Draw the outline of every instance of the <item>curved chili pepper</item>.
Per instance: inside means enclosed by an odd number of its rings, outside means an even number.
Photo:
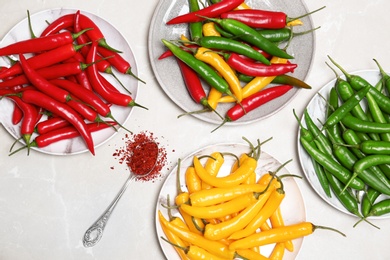
[[[66,140],[80,136],[80,134],[75,127],[71,126],[67,126],[36,136],[34,140],[29,146],[35,147],[42,148],[54,143],[64,140]],[[88,123],[86,126],[89,132],[94,132],[99,131],[116,125],[115,122],[104,121],[106,122],[100,122]]]
[[[199,22],[204,20],[206,19],[202,17],[206,17],[211,18],[216,17],[235,8],[245,1],[243,0],[224,0],[220,2],[209,6],[199,10],[199,11],[192,12],[182,15],[176,17],[165,23],[169,25],[175,24],[195,22]]]
[[[284,218],[282,213],[281,211],[281,207],[278,207],[270,217],[270,222],[272,226],[272,228],[276,228],[285,226],[284,222]],[[283,243],[283,247],[287,249],[288,251],[293,252],[294,250],[294,245],[292,242],[292,240],[288,240]]]
[[[214,36],[220,37],[222,35],[216,30],[215,25],[215,23],[213,22],[205,22],[202,27],[203,37]]]
[[[85,119],[91,122],[100,122],[102,121],[96,111],[89,106],[83,103],[76,101],[73,99],[70,100],[66,103],[77,112]]]
[[[21,55],[19,55],[21,65],[24,73],[28,79],[35,87],[43,92],[48,95],[61,102],[67,102],[71,100],[71,98],[69,94],[69,92],[59,88],[53,84],[52,84],[35,71],[28,63],[26,59],[22,53]]]
[[[207,172],[212,176],[217,176],[219,172],[219,171],[223,165],[225,160],[224,161],[224,156],[219,152],[213,152],[207,160],[204,167]],[[208,189],[213,187],[213,186],[205,182],[202,182],[202,189]]]
[[[292,59],[293,57],[280,48],[274,43],[270,41],[257,32],[257,30],[251,27],[247,26],[247,25],[236,20],[230,19],[219,19],[213,18],[209,20],[216,22],[219,26],[220,24],[222,28],[238,37],[246,42],[255,46],[269,54],[278,57],[288,59]]]
[[[237,104],[228,110],[224,120],[221,125],[214,129],[213,131],[217,130],[220,127],[227,122],[238,120],[246,114],[262,105],[283,95],[293,88],[289,85],[279,85],[281,86],[270,87],[262,90],[256,93],[251,96],[244,98],[241,102],[241,104]]]
[[[34,69],[37,69],[49,66],[66,60],[72,57],[82,46],[80,45],[67,44],[52,50],[47,51],[31,57],[27,59],[27,63]],[[23,73],[23,70],[19,61],[7,69],[0,72],[0,79],[5,79],[8,77],[17,75]]]
[[[23,100],[16,96],[8,96],[8,98],[14,101],[17,106],[21,109],[23,113],[23,117],[21,125],[21,132],[20,132],[24,141],[28,144],[29,144],[31,137],[34,132],[35,126],[38,120],[37,120],[39,112],[36,106],[25,102]]]
[[[290,72],[293,72],[297,65],[297,64],[290,63],[282,64],[283,63],[278,64],[264,65],[266,64],[256,62],[243,58],[239,55],[235,53],[228,54],[227,62],[232,68],[239,72],[249,76],[259,77],[283,75]]]
[[[23,112],[20,108],[20,107],[15,104],[13,110],[12,117],[11,121],[13,125],[16,125],[20,123],[23,117]]]
[[[43,108],[69,121],[77,130],[83,138],[90,152],[94,155],[94,146],[92,137],[90,131],[87,129],[86,124],[82,118],[72,109],[65,103],[60,102],[39,91],[33,90],[28,90],[21,92],[21,97],[26,103],[30,103]]]
[[[202,182],[195,170],[194,167],[188,167],[185,173],[185,181],[189,195],[190,194],[197,191],[198,191],[202,189]]]
[[[220,55],[214,52],[209,49],[202,47],[197,49],[194,55],[195,58],[208,64],[214,68],[226,81],[233,95],[228,95],[233,97],[237,102],[241,102],[242,98],[242,90],[241,85],[236,74],[228,64],[224,60]]]
[[[78,36],[86,31],[82,31],[76,34],[73,34],[67,31],[56,34],[45,36],[46,37],[33,38],[26,40],[16,42],[8,45],[4,47],[0,48],[0,56],[5,56],[14,54],[25,53],[37,53],[50,50],[55,49],[64,45],[73,43],[74,39],[78,37]]]
[[[100,75],[95,64],[96,60],[97,46],[97,42],[94,42],[91,47],[90,51],[86,59],[86,62],[92,64],[86,70],[89,77],[92,85],[95,91],[103,98],[108,102],[118,105],[123,106],[139,106],[132,98],[131,96],[118,92],[120,91],[114,92],[108,90],[103,80],[103,76]]]
[[[85,30],[86,29],[92,29],[87,31],[86,32],[86,33],[90,40],[98,42],[99,46],[109,49],[116,52],[122,52],[113,48],[107,43],[104,35],[100,29],[94,22],[94,21],[85,15],[81,13],[79,15],[79,24],[81,28],[81,29]]]
[[[123,74],[127,74],[132,76],[138,80],[145,84],[145,82],[136,76],[131,70],[132,69],[131,65],[128,61],[123,58],[123,56],[116,52],[99,46],[97,50],[99,54],[108,59],[106,60],[116,69],[121,73]]]
[[[55,20],[53,21],[47,26],[45,28],[41,34],[40,36],[46,36],[57,33],[62,30],[73,26],[74,18],[74,14],[67,14],[59,17]]]

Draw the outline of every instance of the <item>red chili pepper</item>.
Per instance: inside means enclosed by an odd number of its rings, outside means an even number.
[[[89,53],[86,60],[87,63],[92,64],[86,70],[89,77],[94,90],[104,99],[108,102],[114,104],[121,106],[139,106],[132,98],[130,95],[124,94],[118,91],[114,92],[108,89],[106,84],[110,83],[104,80],[103,76],[99,74],[95,62],[97,50],[97,42],[93,42]]]
[[[12,117],[11,121],[13,125],[16,125],[20,123],[23,117],[23,112],[18,105],[15,104],[13,110]]]
[[[0,56],[5,56],[14,54],[25,53],[37,53],[50,50],[55,49],[64,45],[73,43],[74,39],[78,37],[81,34],[85,32],[83,31],[76,34],[73,34],[67,31],[56,34],[45,36],[46,37],[33,38],[26,40],[19,41],[8,45],[4,47],[0,48]]]
[[[28,59],[28,63],[33,69],[37,69],[53,65],[57,63],[61,62],[70,58],[77,53],[78,49],[82,47],[81,45],[67,44],[52,50],[39,54]],[[17,75],[23,73],[23,70],[19,62],[18,62],[5,70],[0,72],[0,79],[5,79],[8,77]]]
[[[247,59],[242,56],[235,53],[230,53],[232,54],[228,54],[227,62],[232,68],[241,73],[248,76],[254,76],[254,77],[258,76],[262,77],[263,76],[274,76],[281,75],[285,74],[289,72],[293,72],[297,65],[297,64],[288,63],[286,64],[279,64],[275,63],[270,65],[267,65]]]
[[[34,105],[25,102],[20,98],[16,96],[8,96],[9,99],[13,100],[18,107],[22,110],[23,114],[23,118],[22,120],[20,132],[24,141],[28,144],[29,144],[31,137],[34,132],[35,126],[36,125],[39,113],[37,107]]]
[[[85,70],[84,70],[79,73],[75,75],[77,82],[82,86],[87,89],[92,90],[92,87],[89,81],[88,75],[87,75]],[[85,59],[83,55],[79,52],[77,52],[73,57],[69,59],[69,63],[71,61],[77,61],[81,63],[85,63]]]
[[[30,83],[35,86],[39,90],[60,102],[67,102],[71,100],[71,98],[69,92],[62,89],[51,83],[34,70],[28,63],[26,59],[22,53],[20,56],[19,54],[20,63],[23,69],[23,71]]]
[[[92,29],[85,32],[91,41],[97,41],[99,45],[105,48],[112,50],[116,52],[121,52],[117,50],[108,45],[108,43],[107,43],[104,35],[98,26],[88,17],[87,16],[80,13],[78,23],[82,30],[88,29]]]
[[[95,153],[94,148],[94,144],[93,139],[91,133],[88,129],[87,126],[82,117],[65,103],[60,102],[43,93],[39,91],[31,90],[27,90],[21,93],[21,98],[24,102],[33,104],[39,107],[41,107],[65,119],[71,123],[75,127],[82,137],[86,144],[90,152],[94,155]]]
[[[43,31],[40,36],[45,36],[55,34],[59,32],[64,29],[66,29],[73,26],[74,18],[74,14],[69,14],[61,16],[60,17],[50,23]]]
[[[70,124],[67,120],[60,117],[52,117],[45,120],[38,122],[36,126],[35,127],[35,132],[39,134],[44,134],[57,129],[67,126],[71,125]]]
[[[68,81],[64,79],[54,79],[50,81],[50,82],[68,91],[77,99],[87,104],[96,110],[100,115],[104,117],[108,117],[112,115],[111,114],[110,107],[98,96],[92,91],[89,90],[81,87],[81,86],[72,82]]]
[[[292,86],[288,85],[280,85],[278,86],[266,88],[248,97],[243,99],[240,104],[235,105],[228,110],[224,120],[221,125],[220,125],[211,132],[213,132],[219,128],[224,124],[228,122],[234,121],[239,119],[249,112],[270,101],[276,98],[281,96],[293,88]]]
[[[67,101],[67,104],[77,112],[85,119],[91,122],[100,122],[102,121],[98,115],[96,111],[87,105],[80,102],[74,100],[74,99]]]
[[[175,24],[195,22],[199,22],[205,20],[205,17],[210,18],[218,17],[219,16],[224,13],[232,10],[237,7],[245,1],[243,0],[223,0],[221,1],[199,10],[199,11],[192,12],[182,15],[176,17],[172,19],[167,22],[168,25]]]
[[[77,131],[75,127],[71,126],[66,126],[61,128],[39,135],[38,135],[30,145],[32,147],[37,147],[42,148],[62,140],[66,140],[80,136],[79,132]],[[117,123],[109,121],[111,122],[102,122],[88,123],[86,126],[89,132],[94,132],[108,128],[117,125],[115,124]]]
[[[221,14],[221,19],[232,19],[237,20],[249,26],[254,28],[275,29],[280,29],[286,27],[287,21],[287,17],[286,13],[278,11],[272,11],[256,9],[243,9],[241,10],[234,10]]]

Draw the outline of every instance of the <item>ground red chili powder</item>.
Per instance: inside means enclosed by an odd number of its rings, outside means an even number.
[[[161,171],[167,163],[167,153],[165,149],[157,140],[153,133],[146,131],[144,131],[137,134],[126,134],[124,138],[125,142],[125,146],[120,148],[116,150],[113,156],[119,159],[119,163],[122,164],[124,163],[128,166],[132,168],[135,174],[141,174],[145,173],[145,170],[152,168],[153,164],[155,163],[153,170],[146,176],[138,178],[137,180],[147,181],[151,181],[161,176]],[[156,157],[155,146],[151,144],[146,145],[143,149],[139,149],[140,144],[149,143],[154,141],[157,145],[158,153],[156,162]]]

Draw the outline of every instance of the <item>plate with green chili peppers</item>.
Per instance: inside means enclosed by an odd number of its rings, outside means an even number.
[[[179,160],[177,164],[172,170],[165,180],[159,193],[156,208],[156,230],[160,245],[167,259],[180,259],[174,247],[160,237],[167,237],[162,228],[159,218],[160,212],[167,219],[171,221],[175,218],[183,218],[182,214],[177,206],[183,195],[194,192],[193,184],[197,181],[191,177],[192,175],[190,172],[194,161],[194,157],[197,157],[202,165],[215,162],[215,167],[210,165],[208,169],[215,168],[218,177],[228,176],[239,157],[246,153],[250,154],[252,149],[249,145],[242,143],[221,143],[208,146],[200,149]],[[291,177],[287,169],[288,162],[283,164],[273,157],[264,151],[260,151],[255,172],[255,176],[259,183],[254,185],[260,185],[260,178],[270,172],[276,173],[281,179],[285,193],[285,197],[281,203],[280,208],[282,214],[286,225],[305,221],[306,217],[306,212],[303,198],[298,185],[294,177]],[[296,259],[302,246],[303,238],[292,240],[294,247],[291,252],[285,249],[284,259]],[[266,245],[261,247],[261,254],[268,255],[272,250],[274,245]],[[201,201],[211,200],[211,197],[223,197],[216,190],[208,190],[214,192],[215,196],[205,196],[208,198],[200,198]],[[246,186],[236,185],[241,187],[233,186],[239,189]],[[192,199],[194,205],[196,200],[193,195]],[[241,167],[247,167],[242,162]],[[205,190],[209,188],[202,186]],[[230,190],[226,186],[225,190]],[[215,214],[209,212],[205,214]],[[224,156],[220,157],[221,153]]]
[[[226,103],[219,103],[215,109],[217,113],[211,109],[205,112],[197,113],[205,108],[201,103],[193,99],[187,90],[186,85],[179,67],[174,57],[169,57],[162,59],[159,57],[168,50],[161,41],[164,40],[175,42],[179,41],[182,35],[191,39],[190,30],[187,23],[175,24],[166,24],[169,20],[180,15],[188,13],[190,7],[187,1],[177,1],[161,0],[157,6],[151,21],[148,41],[149,56],[154,73],[161,87],[169,98],[177,105],[184,110],[184,114],[190,114],[195,117],[207,122],[219,125],[227,115],[228,110],[233,106],[234,102]],[[293,32],[309,32],[301,35],[297,35],[292,38],[287,48],[286,52],[293,57],[290,61],[298,66],[293,73],[285,73],[304,81],[311,67],[315,43],[312,20],[310,16],[300,18],[302,25],[294,26]],[[296,96],[301,88],[296,87],[282,96],[263,104],[244,116],[236,120],[228,120],[227,124],[245,124],[260,120],[269,116],[275,113],[281,109],[291,100]],[[301,0],[285,1],[270,1],[269,2],[259,1],[246,1],[246,4],[254,9],[260,9],[285,12],[290,17],[297,17],[308,13],[306,6]],[[201,82],[207,97],[210,93],[210,89],[215,87],[209,81],[210,77],[203,75]],[[282,40],[274,45],[283,48],[286,46],[287,41]],[[244,87],[248,81],[244,81],[244,76],[240,81],[241,86]],[[208,5],[202,1],[199,5],[201,9]],[[271,86],[275,85],[275,82],[267,85]]]
[[[390,195],[390,188],[389,173],[386,160],[388,154],[381,148],[389,145],[389,131],[384,130],[388,125],[387,120],[382,121],[387,105],[382,105],[389,102],[388,91],[380,70],[363,70],[350,73],[346,72],[342,69],[344,75],[332,80],[317,93],[308,104],[300,123],[298,139],[298,150],[300,162],[306,178],[317,194],[331,206],[344,213],[355,216],[361,219],[366,218],[370,219],[390,217],[389,201]]]
[[[61,20],[60,25],[64,24],[68,28],[63,28],[58,31],[53,30],[47,37],[54,37],[61,34],[68,33],[68,29],[73,26],[73,17],[78,10],[60,8],[47,10],[32,14],[30,18],[32,30],[37,39],[46,37],[45,33],[50,26]],[[81,10],[80,14],[90,18],[103,34],[108,44],[121,51],[121,56],[131,64],[132,73],[137,74],[137,66],[135,57],[128,43],[121,33],[111,24],[98,16]],[[47,144],[35,142],[35,138],[38,136],[37,132],[32,132],[30,140],[33,144],[30,148],[40,152],[55,155],[66,155],[83,153],[88,151],[87,146],[80,136],[66,138],[65,132],[61,140]],[[130,106],[123,106],[114,104],[107,109],[111,111],[112,118],[101,116],[100,119],[106,121],[116,121],[116,126],[92,132],[93,147],[97,147],[103,144],[115,135],[120,125],[124,125],[129,118],[133,108]],[[0,123],[23,147],[17,145],[13,147],[12,152],[24,147],[26,143],[21,137],[21,122],[14,124],[12,120],[15,103],[7,98],[3,98],[0,102]],[[112,65],[112,72],[122,84],[128,88],[126,91],[114,77],[108,73],[101,75],[105,79],[121,93],[128,94],[129,91],[133,100],[136,100],[138,89],[138,81],[133,77],[119,72]],[[1,47],[31,39],[29,28],[29,19],[26,17],[11,29],[4,37],[1,42]],[[67,43],[62,46],[48,50],[47,53],[53,50],[53,55],[49,58],[57,59],[57,57],[62,57],[65,51],[58,52],[55,56],[54,51],[64,46],[79,46],[74,48],[76,54],[87,55],[82,53],[79,47],[83,44],[76,42],[77,37],[74,41]],[[5,68],[11,66],[12,62],[10,58],[18,60],[18,54],[14,55],[5,55],[0,57],[0,67]],[[57,61],[38,69],[52,68],[53,74],[65,71],[65,69],[54,69],[61,62]],[[36,53],[25,51],[26,58],[35,57],[39,56],[40,50]],[[50,116],[48,112],[41,117],[39,122],[45,121]],[[72,63],[69,56],[68,64],[81,64],[82,62],[73,60]],[[81,117],[86,123],[90,123],[92,118]],[[63,77],[55,77],[49,80],[65,79]],[[74,83],[76,79],[69,76]],[[80,81],[77,81],[79,87],[81,87]],[[20,84],[20,86],[27,86],[27,84]],[[2,80],[3,85],[7,80]],[[72,55],[76,56],[73,52]]]

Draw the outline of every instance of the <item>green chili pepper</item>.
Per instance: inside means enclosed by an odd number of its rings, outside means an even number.
[[[269,65],[271,64],[269,60],[263,55],[248,45],[238,41],[232,39],[216,36],[204,36],[196,41],[197,44],[203,47],[211,49],[215,49],[228,51],[243,55],[263,63]]]
[[[357,92],[336,109],[327,119],[324,125],[325,129],[341,121],[346,115],[350,113],[350,112],[356,105],[360,103],[360,102],[366,95],[371,87],[370,86],[366,86],[366,87],[362,89]]]
[[[387,120],[383,114],[375,99],[372,95],[371,93],[368,93],[366,97],[369,110],[374,122],[383,123],[387,123]],[[390,133],[388,132],[380,134],[381,139],[386,141],[390,141]]]
[[[343,73],[350,84],[352,88],[358,91],[366,87],[367,86],[371,86],[370,90],[369,88],[369,93],[371,93],[382,110],[387,113],[390,113],[390,98],[381,93],[379,90],[374,87],[368,82],[365,79],[358,75],[352,75],[346,72],[344,69],[328,56],[328,57]]]
[[[216,31],[220,33],[221,35],[222,36],[226,38],[238,38],[233,34],[232,34],[221,28],[221,26],[217,24],[215,24],[215,27]]]
[[[236,20],[232,19],[220,19],[208,18],[218,24],[225,30],[245,41],[250,44],[252,44],[257,47],[269,54],[278,57],[282,58],[289,59],[295,58],[290,55],[273,43],[261,35],[254,29]]]
[[[378,202],[373,205],[372,206],[370,211],[368,214],[368,216],[381,216],[390,213],[390,199],[385,199],[383,200]]]
[[[361,211],[363,216],[366,217],[368,216],[371,210],[372,206],[375,202],[375,201],[379,196],[381,193],[374,189],[370,188],[368,188],[366,192],[364,194],[362,198],[361,205]]]
[[[338,179],[345,184],[351,179],[352,173],[348,169],[341,165],[334,159],[328,155],[320,151],[312,144],[308,142],[304,139],[300,137],[300,142],[308,154],[328,171]],[[360,179],[355,178],[351,180],[350,186],[356,190],[360,190],[364,189],[365,183]]]
[[[307,125],[308,129],[312,134],[316,140],[320,143],[323,148],[323,150],[327,155],[331,156],[332,154],[332,144],[330,141],[317,126],[312,119],[309,114],[306,108],[304,112],[304,117],[306,125]]]
[[[338,143],[342,143],[343,142],[341,134],[341,130],[339,124],[336,124],[332,126],[326,129],[325,128],[327,135],[328,136],[332,144]],[[339,100],[337,90],[336,92],[336,87],[334,87],[330,89],[328,101],[329,106],[327,112],[327,117],[332,114],[334,110],[338,108],[339,104]]]
[[[382,133],[386,133],[390,132],[390,123],[381,123],[366,121],[360,119],[355,117],[350,114],[347,114],[341,121],[346,127],[356,131],[368,133],[377,133],[381,134]]]
[[[382,85],[386,88],[389,93],[390,93],[390,75],[385,72],[379,63],[375,58],[374,60],[376,63],[379,69],[382,76],[381,83],[382,81]]]
[[[287,27],[279,29],[263,29],[257,30],[259,34],[270,41],[277,43],[280,42],[287,41],[294,37],[307,34],[312,32],[320,28],[321,27],[319,27],[302,32],[294,32],[291,28]]]
[[[189,23],[189,30],[191,38],[192,41],[196,41],[203,36],[202,31],[202,22],[191,22],[193,23]],[[189,8],[190,12],[194,12],[199,10],[199,4],[198,0],[189,0]]]
[[[227,82],[215,72],[216,71],[203,62],[197,59],[191,54],[183,50],[179,47],[172,43],[162,38],[162,41],[166,47],[168,47],[177,58],[181,60],[194,70],[212,87],[216,89],[222,93],[225,93],[229,95],[233,95],[229,89],[229,86]]]
[[[275,84],[290,85],[296,87],[307,89],[311,89],[312,87],[305,82],[297,78],[290,75],[285,74],[283,75],[279,75],[274,78],[271,83]],[[238,76],[239,80],[245,82],[249,82],[254,79],[254,77],[242,74],[238,74]]]

